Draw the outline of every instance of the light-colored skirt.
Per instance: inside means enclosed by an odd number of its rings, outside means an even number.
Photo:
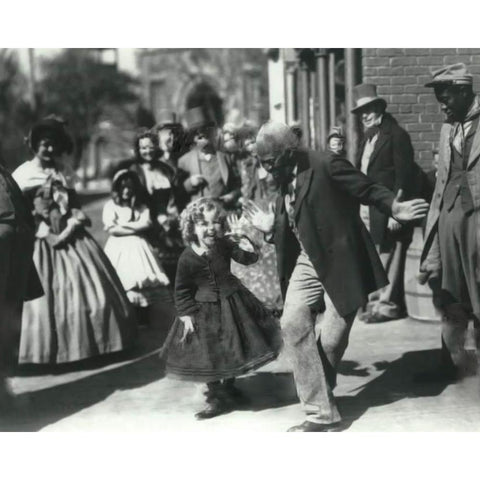
[[[117,273],[130,301],[136,306],[146,306],[158,302],[172,301],[170,290],[168,289],[169,281],[153,249],[145,239],[139,236],[133,235],[129,236],[110,236],[104,248],[106,254]]]
[[[36,239],[34,251],[34,262],[40,277],[45,294],[41,298],[24,303],[19,353],[19,363],[32,363],[51,364],[75,361],[107,353],[119,351],[132,346],[136,338],[136,324],[131,307],[116,273],[105,254],[93,239],[87,232],[78,232],[75,237],[66,247],[56,250],[44,239]]]

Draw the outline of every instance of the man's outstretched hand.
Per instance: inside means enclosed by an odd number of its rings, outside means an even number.
[[[250,200],[244,203],[243,209],[243,213],[246,219],[258,230],[264,233],[269,233],[272,231],[274,224],[274,215],[273,206],[274,205],[270,204],[268,212],[263,211],[260,207]]]
[[[421,199],[415,199],[407,201],[401,201],[403,195],[403,191],[401,188],[398,192],[392,205],[392,215],[397,221],[402,222],[407,222],[424,218],[427,213],[429,208],[429,204],[425,200]]]

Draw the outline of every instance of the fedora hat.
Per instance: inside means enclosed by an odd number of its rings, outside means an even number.
[[[466,66],[462,63],[458,63],[452,65],[446,66],[432,72],[432,80],[424,85],[427,87],[433,87],[441,85],[473,85],[473,77],[468,71]]]
[[[200,107],[195,107],[186,111],[184,115],[184,121],[188,130],[192,131],[204,127],[212,127],[216,125],[215,121],[214,121],[206,116],[204,110]]]
[[[354,98],[356,105],[351,111],[353,113],[358,113],[367,106],[376,103],[383,104],[384,108],[386,108],[387,104],[385,100],[377,96],[377,87],[372,84],[359,84],[353,88],[353,92]]]
[[[163,128],[172,127],[181,127],[181,123],[180,123],[176,113],[172,111],[168,110],[161,110],[158,115],[158,120],[156,124],[153,128],[154,131],[158,131]]]
[[[68,154],[72,153],[73,149],[73,141],[66,129],[66,122],[61,117],[54,115],[49,115],[34,125],[31,129],[26,139],[27,144],[32,151],[35,151],[41,138],[44,136],[52,137],[58,144],[62,151]]]

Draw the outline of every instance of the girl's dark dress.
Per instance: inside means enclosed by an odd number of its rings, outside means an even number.
[[[200,256],[190,247],[186,248],[179,259],[175,290],[175,299],[178,316],[192,315],[195,331],[182,344],[183,323],[177,319],[170,335],[166,368],[167,374],[187,380],[209,382],[234,377],[261,366],[274,359],[278,352],[278,331],[274,319],[271,314],[253,294],[248,291],[230,271],[231,259],[243,264],[253,264],[258,258],[257,253],[244,251],[232,240],[223,238],[211,252]]]

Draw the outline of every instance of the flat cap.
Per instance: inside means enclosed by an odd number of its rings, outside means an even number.
[[[432,80],[424,85],[427,87],[434,87],[438,85],[473,85],[473,76],[469,73],[465,64],[461,63],[451,65],[447,66],[432,72]]]

